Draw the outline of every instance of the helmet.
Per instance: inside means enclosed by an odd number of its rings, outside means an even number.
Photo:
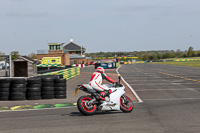
[[[105,72],[105,71],[103,67],[99,67],[96,69],[103,73]]]

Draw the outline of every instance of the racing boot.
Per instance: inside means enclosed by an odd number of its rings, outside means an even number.
[[[102,92],[100,92],[100,99],[103,100],[109,101],[110,97],[109,99],[109,96],[112,92],[112,90],[106,90]]]

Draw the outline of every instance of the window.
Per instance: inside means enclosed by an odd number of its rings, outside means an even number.
[[[60,50],[60,45],[56,45],[56,50]]]
[[[50,45],[50,50],[54,50],[54,45]]]
[[[52,63],[55,63],[56,61],[57,60],[52,60]]]
[[[81,51],[76,51],[76,54],[81,54]]]

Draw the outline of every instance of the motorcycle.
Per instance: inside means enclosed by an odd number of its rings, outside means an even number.
[[[134,106],[131,99],[128,96],[124,95],[125,91],[125,87],[124,85],[120,83],[121,76],[119,76],[119,82],[116,82],[113,86],[109,84],[105,84],[108,88],[112,90],[112,92],[109,96],[105,97],[105,100],[101,100],[100,97],[100,93],[95,90],[88,84],[79,85],[76,89],[74,93],[74,96],[81,90],[85,92],[90,94],[91,95],[83,96],[82,96],[78,99],[77,104],[78,110],[84,115],[91,115],[95,114],[96,111],[118,111],[120,110],[126,113],[128,113],[132,111],[134,107]]]

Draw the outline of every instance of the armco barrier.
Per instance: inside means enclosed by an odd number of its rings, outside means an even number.
[[[42,74],[43,75],[63,75],[63,78],[67,79],[67,80],[74,77],[79,75],[80,73],[80,68],[78,67],[73,67],[75,68],[70,68],[58,71],[56,71],[48,73]]]

